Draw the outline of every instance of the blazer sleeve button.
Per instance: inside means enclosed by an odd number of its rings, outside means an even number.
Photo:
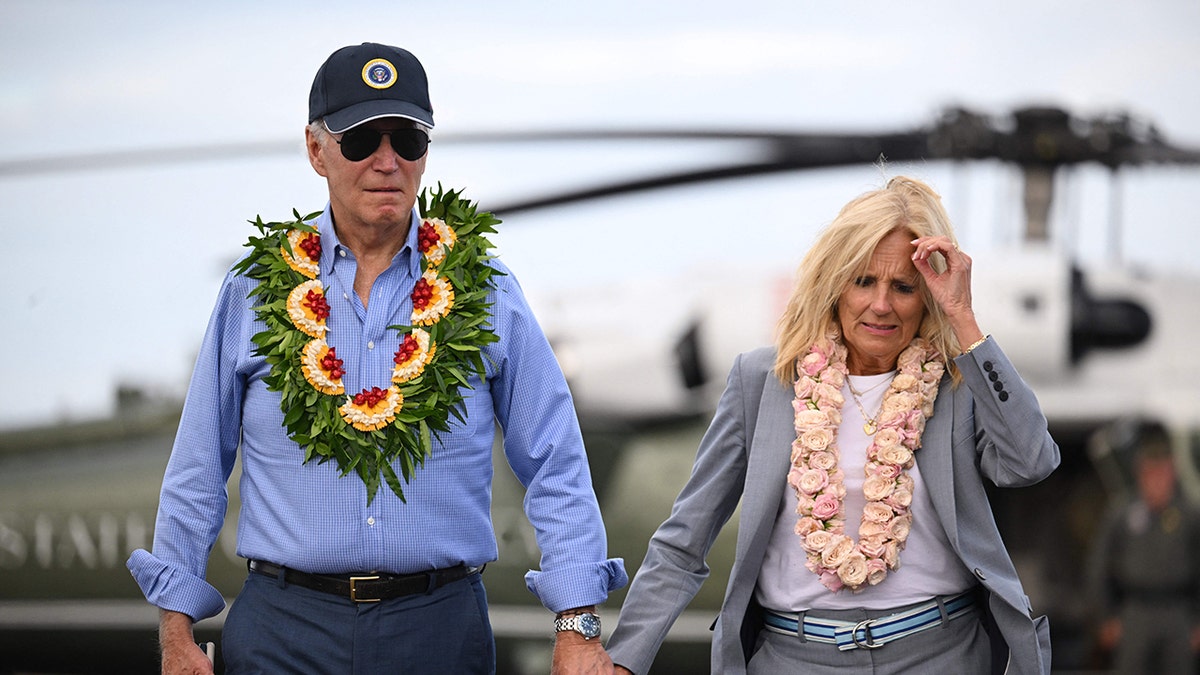
[[[981,580],[986,580],[986,575],[980,568],[976,567],[973,572],[976,577]]]
[[[993,363],[989,360],[984,362],[983,367],[985,371],[991,372],[994,368]]]
[[[1003,402],[1008,400],[1009,396],[1008,392],[1004,391],[1000,391],[998,395],[999,400]]]

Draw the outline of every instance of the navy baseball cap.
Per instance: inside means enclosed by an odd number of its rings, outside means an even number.
[[[318,70],[311,89],[309,105],[309,122],[324,118],[326,126],[332,133],[340,133],[370,120],[386,117],[399,117],[409,119],[431,128],[434,126],[432,108],[429,98],[427,76],[421,64],[413,54],[401,48],[373,43],[343,47],[334,52]]]

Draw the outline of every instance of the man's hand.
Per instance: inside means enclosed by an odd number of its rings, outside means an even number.
[[[163,675],[213,675],[214,671],[213,664],[205,653],[195,642],[192,627],[192,620],[188,615],[166,610],[160,610],[160,620],[159,635],[161,654],[161,671]]]
[[[551,671],[551,675],[612,675],[613,665],[599,638],[588,640],[574,631],[564,631],[556,634],[556,638]]]

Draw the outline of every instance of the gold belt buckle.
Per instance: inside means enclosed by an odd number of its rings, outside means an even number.
[[[373,576],[352,576],[349,578],[350,588],[350,598],[353,602],[360,603],[380,602],[382,598],[372,598],[360,599],[357,595],[358,591],[355,582],[377,580],[381,579],[378,574]]]

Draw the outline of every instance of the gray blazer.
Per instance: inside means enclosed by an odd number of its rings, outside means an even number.
[[[776,350],[765,347],[739,356],[729,374],[726,389],[699,448],[692,475],[678,497],[667,520],[657,530],[625,600],[607,648],[614,662],[642,675],[648,671],[668,631],[710,573],[704,560],[718,533],[742,501],[734,562],[721,611],[714,625],[712,672],[743,674],[762,621],[753,598],[758,575],[783,494],[794,433],[791,390],[771,374]],[[963,384],[954,390],[946,375],[916,457],[933,505],[955,552],[988,592],[987,604],[995,673],[1044,674],[1051,672],[1048,618],[1035,617],[995,524],[982,478],[1004,488],[1031,485],[1049,476],[1061,458],[1034,395],[991,337],[955,362],[963,375]]]

